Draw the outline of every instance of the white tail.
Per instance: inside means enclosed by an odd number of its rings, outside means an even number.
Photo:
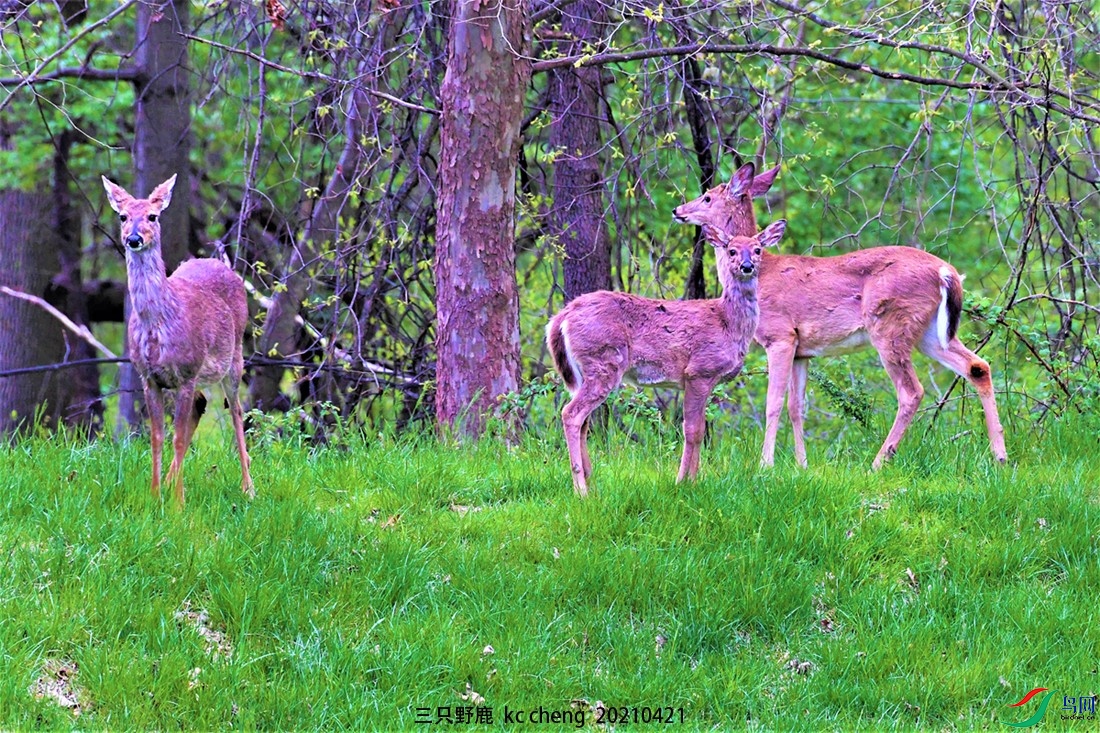
[[[764,253],[759,280],[760,316],[754,339],[767,351],[768,379],[765,437],[761,464],[771,465],[783,402],[789,387],[788,412],[792,424],[797,462],[806,466],[803,420],[809,358],[848,352],[867,345],[875,348],[897,391],[898,407],[895,422],[872,465],[877,468],[894,454],[917,410],[924,391],[911,362],[915,348],[972,383],[983,405],[991,449],[998,462],[1006,460],[1003,431],[998,417],[989,365],[968,349],[955,337],[962,307],[962,278],[951,265],[927,252],[912,247],[891,246],[867,249],[831,258]],[[728,195],[723,185],[675,209],[676,220],[726,228],[729,222],[753,220],[751,197]],[[759,196],[771,185],[775,173],[771,172],[764,185],[751,185]]]
[[[182,464],[206,402],[198,387],[216,382],[222,383],[229,404],[242,471],[242,490],[250,497],[254,496],[238,392],[243,369],[243,333],[249,317],[243,281],[223,262],[212,259],[192,259],[181,264],[171,277],[167,277],[161,251],[159,215],[169,204],[176,177],[157,186],[148,199],[135,199],[119,186],[103,177],[109,204],[121,219],[121,240],[125,246],[131,310],[128,331],[129,355],[141,378],[151,425],[153,495],[159,498],[164,427],[164,390],[176,391],[174,457],[166,481],[173,486],[180,505],[184,504]]]
[[[705,407],[715,384],[738,375],[757,323],[757,274],[764,247],[775,245],[782,236],[786,222],[779,219],[755,237],[727,236],[718,229],[706,227],[707,240],[719,250],[719,278],[723,287],[722,297],[712,300],[676,301],[655,300],[620,292],[600,291],[579,297],[563,308],[547,325],[547,343],[555,364],[573,397],[561,412],[576,494],[586,496],[591,465],[587,447],[588,417],[625,379],[641,385],[677,386],[684,390],[684,449],[677,481],[695,477],[699,466],[699,452],[705,429]]]

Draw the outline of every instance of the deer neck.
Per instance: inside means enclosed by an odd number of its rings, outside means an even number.
[[[740,309],[747,305],[751,308],[757,308],[757,278],[755,277],[749,280],[745,280],[735,276],[727,274],[722,283],[723,288],[721,298],[727,310]]]
[[[724,267],[719,270],[719,279],[722,286],[720,300],[729,324],[737,326],[751,321],[752,325],[751,330],[755,330],[756,321],[759,315],[759,310],[757,294],[758,288],[758,277],[746,280],[736,276],[729,267]]]
[[[754,211],[750,205],[747,207],[735,207],[730,211],[725,223],[722,228],[727,236],[741,236],[752,237],[757,234],[757,224]]]
[[[159,246],[153,246],[141,251],[128,251],[126,259],[131,308],[142,323],[172,323],[178,318],[179,304],[169,285],[165,267]]]

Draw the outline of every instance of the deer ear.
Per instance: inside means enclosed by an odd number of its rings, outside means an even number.
[[[755,177],[752,181],[752,185],[751,189],[753,197],[759,197],[764,195],[771,187],[780,169],[780,165],[776,165],[773,169],[763,172]]]
[[[158,213],[166,208],[170,204],[172,192],[177,177],[174,173],[170,178],[155,188],[149,197],[149,202],[158,207]]]
[[[757,237],[759,243],[764,247],[771,247],[776,245],[781,239],[785,231],[787,222],[783,218],[768,225]]]
[[[734,173],[726,187],[725,191],[728,198],[733,199],[749,192],[749,190],[754,180],[755,168],[754,164],[750,162],[742,166]]]
[[[125,202],[131,198],[127,192],[119,186],[108,179],[104,176],[101,176],[107,195],[108,202],[112,209],[117,213],[122,213],[122,208]]]

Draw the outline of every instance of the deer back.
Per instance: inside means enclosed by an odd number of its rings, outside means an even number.
[[[888,246],[867,249],[831,257],[765,254],[762,261],[759,290],[761,316],[755,339],[766,348],[777,340],[789,340],[797,333],[797,356],[819,356],[840,354],[860,348],[869,342],[869,329],[886,329],[888,337],[914,344],[935,318],[946,273],[951,282],[962,282],[955,269],[941,259],[925,251],[910,247]]]

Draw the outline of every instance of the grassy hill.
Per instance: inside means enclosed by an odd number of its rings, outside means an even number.
[[[0,728],[416,728],[447,713],[465,727],[571,729],[592,726],[600,704],[605,717],[671,715],[677,726],[770,729],[995,728],[1026,717],[1036,707],[1007,708],[1035,686],[1059,689],[1046,720],[1057,727],[1061,696],[1097,693],[1100,467],[1095,419],[1076,416],[1037,429],[1008,425],[1010,466],[994,465],[980,430],[960,437],[941,425],[916,424],[896,461],[877,475],[866,470],[882,436],[847,433],[837,442],[811,445],[811,469],[797,470],[788,456],[771,472],[756,469],[760,433],[725,430],[705,447],[700,481],[675,486],[678,434],[644,432],[636,443],[617,429],[593,437],[594,495],[582,502],[572,495],[562,438],[556,430],[528,436],[515,448],[493,440],[457,447],[436,440],[355,435],[323,448],[274,432],[253,441],[257,500],[243,501],[228,430],[201,434],[187,464],[188,506],[183,513],[148,496],[148,444],[35,438],[0,451]],[[515,719],[541,709],[559,723]]]

